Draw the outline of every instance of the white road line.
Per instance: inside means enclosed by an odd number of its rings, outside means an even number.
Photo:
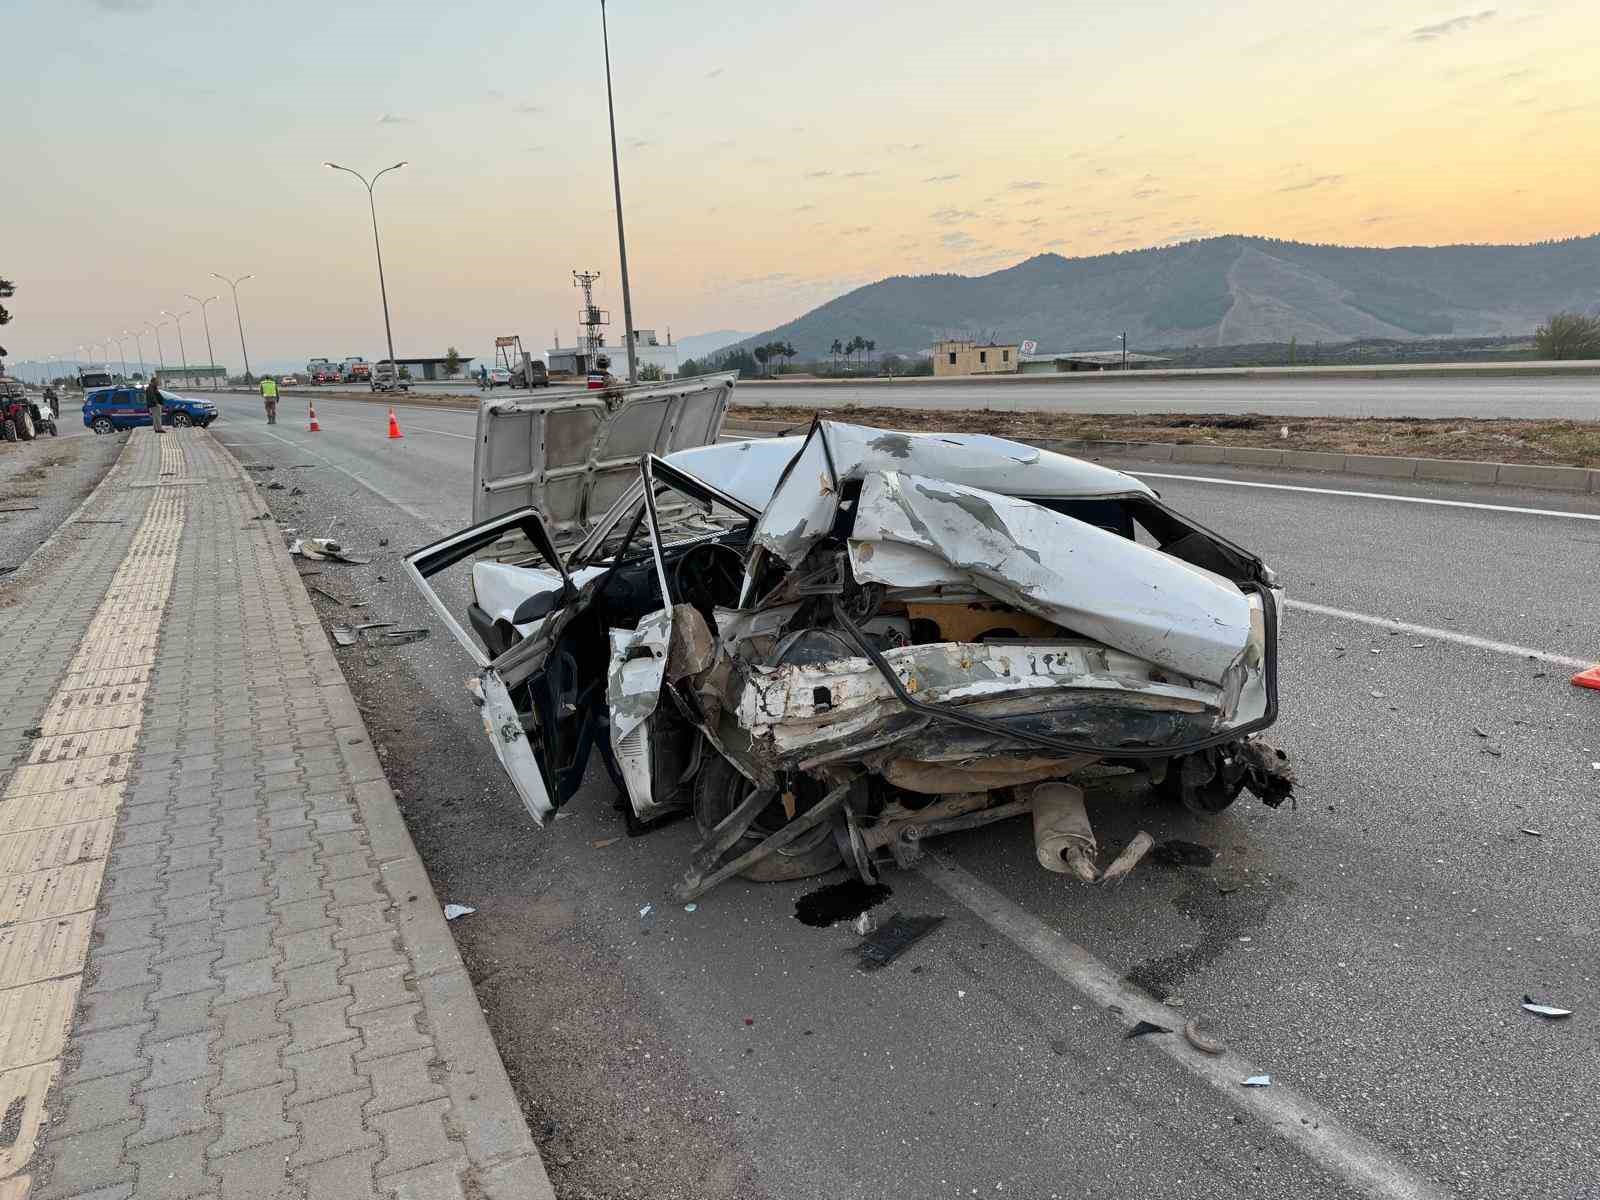
[[[1119,402],[1127,404],[1187,404],[1206,405],[1214,407],[1227,405],[1232,406],[1244,406],[1254,411],[1258,405],[1288,405],[1319,406],[1321,402],[1313,400],[1269,398],[1258,400],[1245,400],[1239,399],[1227,400],[1209,399],[1201,397],[1189,398],[1172,398],[1164,397],[1158,401],[1133,397],[1116,397]],[[1264,411],[1260,414],[1269,416],[1274,414]]]
[[[299,452],[320,460],[325,465],[347,476],[379,498],[404,512],[425,527],[441,535],[452,531],[435,522],[417,509],[403,501],[388,494],[364,478],[303,445],[266,430],[261,430],[269,437],[293,448]]]
[[[1144,471],[1128,472],[1140,478],[1169,479],[1227,486],[1340,496],[1437,506],[1502,512],[1514,514],[1545,516],[1600,522],[1600,514],[1522,507],[1365,491],[1314,487]]]
[[[1343,1124],[1336,1116],[1276,1079],[1270,1088],[1244,1088],[1243,1079],[1264,1072],[1231,1050],[1213,1058],[1193,1049],[1181,1035],[1146,1037],[1142,1044],[1167,1056],[1230,1103],[1247,1112],[1361,1195],[1388,1200],[1444,1200],[1448,1192],[1392,1157],[1386,1149]],[[1103,1007],[1117,1006],[1129,1026],[1142,1019],[1170,1027],[1175,1021],[1174,1011],[1123,982],[1116,971],[969,872],[939,855],[929,854],[918,870],[932,883],[1073,988]]]
[[[470,435],[421,427],[412,426],[412,431],[464,439],[465,440],[475,440],[475,435]]]
[[[1533,660],[1563,667],[1589,668],[1594,662],[1549,653],[1529,647],[1496,641],[1464,633],[1404,622],[1287,597],[1283,602],[1286,607],[1365,624],[1371,626]]]

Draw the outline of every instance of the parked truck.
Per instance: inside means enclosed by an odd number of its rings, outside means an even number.
[[[337,384],[340,380],[339,368],[327,358],[323,357],[309,359],[306,369],[306,375],[311,385]]]
[[[371,378],[371,368],[364,358],[357,356],[351,356],[342,360],[341,367],[341,382],[348,383],[356,383],[369,382]]]

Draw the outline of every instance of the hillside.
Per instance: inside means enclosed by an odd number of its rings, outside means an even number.
[[[831,341],[859,335],[877,341],[877,353],[926,351],[942,335],[995,334],[999,340],[1036,340],[1042,351],[1110,348],[1125,329],[1130,345],[1144,349],[1297,340],[1302,344],[1369,338],[1466,337],[1527,334],[1551,313],[1565,309],[1600,311],[1600,236],[1526,245],[1468,245],[1379,249],[1307,244],[1244,236],[1226,236],[1159,248],[1080,258],[1042,254],[986,276],[896,276],[860,288],[745,342],[792,341],[802,358],[826,357]]]

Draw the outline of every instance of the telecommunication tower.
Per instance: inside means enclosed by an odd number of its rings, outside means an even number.
[[[590,371],[604,370],[610,362],[601,363],[604,336],[601,332],[601,328],[610,324],[609,312],[594,305],[592,294],[594,283],[600,277],[598,272],[574,270],[572,274],[574,286],[583,292],[583,303],[578,322],[583,331],[582,338],[582,348]]]

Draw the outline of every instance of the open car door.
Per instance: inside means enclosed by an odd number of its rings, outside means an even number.
[[[586,605],[574,591],[541,516],[530,508],[476,524],[406,556],[405,568],[434,611],[480,668],[468,686],[480,708],[486,736],[536,824],[542,825],[579,786],[595,733],[582,719],[595,705],[582,703],[573,627]],[[525,539],[562,579],[561,599],[533,636],[526,638],[493,660],[457,619],[431,582],[435,575],[513,534]]]

